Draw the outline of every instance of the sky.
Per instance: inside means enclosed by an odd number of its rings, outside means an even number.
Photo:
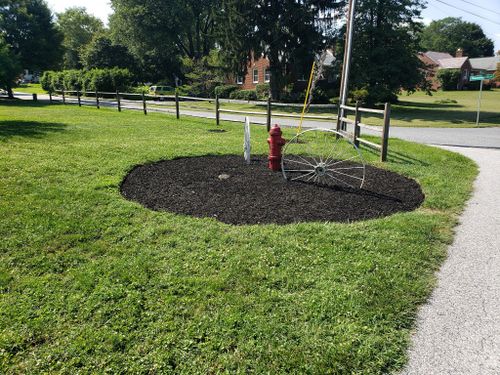
[[[478,23],[488,37],[494,41],[495,45],[495,51],[500,50],[500,0],[427,0],[427,6],[422,15],[424,23],[429,24],[432,20],[436,20],[448,17],[460,17],[467,21]],[[53,12],[63,12],[67,7],[78,6],[82,6],[86,8],[88,12],[100,18],[106,24],[109,15],[112,11],[109,0],[88,0],[84,1],[72,0],[46,0]]]

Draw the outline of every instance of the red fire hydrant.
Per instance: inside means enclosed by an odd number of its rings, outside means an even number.
[[[281,156],[282,158],[281,149],[285,145],[286,141],[281,137],[282,133],[280,128],[276,123],[271,129],[269,133],[271,135],[268,139],[270,150],[269,156],[268,161],[269,159],[268,167],[273,171],[279,171],[281,168]]]

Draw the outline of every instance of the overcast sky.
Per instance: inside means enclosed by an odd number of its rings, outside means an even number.
[[[487,36],[495,41],[495,51],[500,50],[500,0],[428,0],[428,7],[423,13],[424,22],[428,23],[432,20],[438,20],[450,16],[457,17],[461,17],[465,20],[477,23],[482,27]],[[84,1],[70,0],[47,0],[48,4],[54,12],[61,12],[68,7],[77,6],[85,6],[88,12],[100,18],[106,23],[109,15],[112,12],[110,2],[105,0],[88,0]]]

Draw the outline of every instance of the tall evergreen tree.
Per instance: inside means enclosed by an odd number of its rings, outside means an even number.
[[[352,61],[352,67],[350,77],[350,87],[357,89],[365,88],[368,92],[367,101],[372,103],[379,101],[396,100],[396,94],[402,89],[412,91],[426,84],[422,63],[417,56],[420,45],[419,35],[423,25],[417,21],[424,6],[424,0],[358,0],[354,25],[354,35]]]
[[[261,54],[267,56],[270,61],[271,76],[270,80],[271,94],[274,99],[279,99],[283,88],[291,77],[302,76],[310,66],[315,54],[325,47],[326,37],[321,19],[328,19],[330,15],[344,5],[344,1],[325,0],[224,0],[218,18],[219,42],[228,62],[236,71],[245,72],[248,60],[254,55],[258,58]]]

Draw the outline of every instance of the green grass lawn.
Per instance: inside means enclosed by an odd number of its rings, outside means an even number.
[[[225,123],[226,133],[208,132],[214,121],[190,118],[179,120],[164,114],[119,113],[113,110],[15,102],[0,104],[0,298],[0,373],[16,374],[45,373],[243,373],[380,374],[402,368],[418,306],[425,301],[435,282],[434,273],[444,259],[456,220],[470,194],[477,167],[469,159],[446,151],[392,139],[389,160],[384,167],[419,180],[426,195],[424,205],[416,211],[353,224],[307,223],[289,225],[231,226],[209,219],[201,219],[151,211],[121,197],[118,184],[134,165],[182,156],[242,153],[242,125]],[[252,127],[254,153],[267,152],[265,128]],[[377,156],[364,149],[363,154],[370,163],[377,165]]]
[[[32,93],[41,94],[46,94],[46,91],[42,89],[40,84],[31,83],[29,84],[23,84],[19,85],[13,89],[15,93],[16,92],[29,93],[34,94]]]

